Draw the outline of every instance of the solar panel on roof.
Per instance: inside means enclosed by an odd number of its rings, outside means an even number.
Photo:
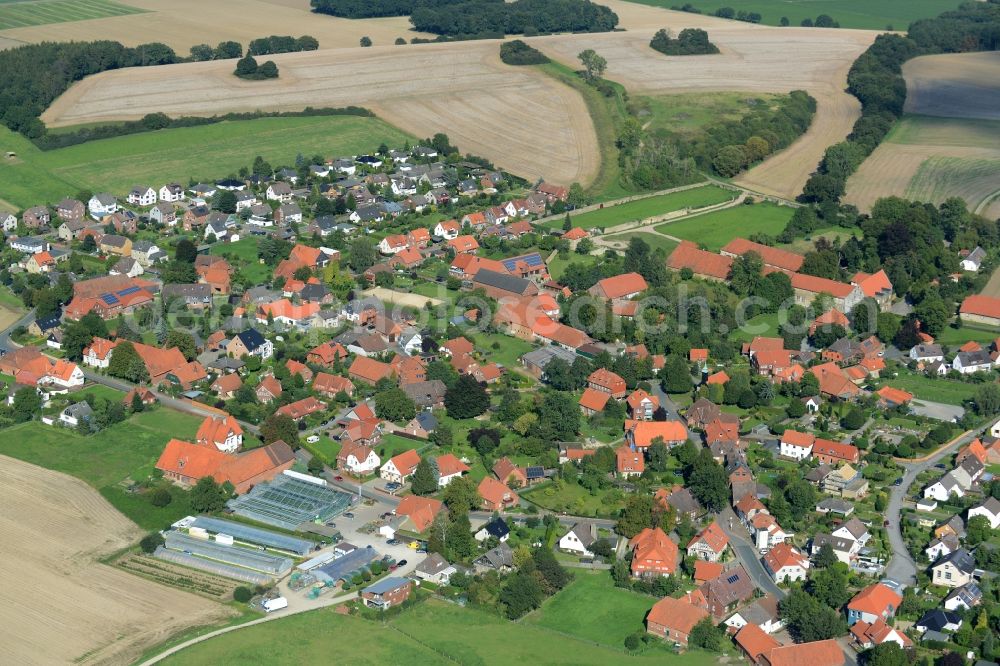
[[[541,266],[543,262],[539,254],[534,253],[532,254],[501,260],[507,270],[513,271],[518,262],[522,262],[531,267]]]
[[[119,302],[119,299],[113,294],[104,294],[100,297],[103,302],[110,306],[115,304]]]
[[[132,286],[118,292],[118,296],[125,296],[130,295],[136,293],[142,289],[137,286]]]
[[[731,575],[731,576],[727,578],[727,583],[731,584],[735,582],[739,579],[739,575]]]

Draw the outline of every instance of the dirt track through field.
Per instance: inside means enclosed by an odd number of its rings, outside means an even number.
[[[495,40],[453,43],[342,49],[276,56],[282,75],[277,81],[245,82],[232,76],[232,62],[199,63],[106,72],[76,84],[47,110],[42,119],[51,126],[137,118],[151,111],[203,115],[234,110],[283,109],[354,104],[371,108],[385,119],[420,137],[444,130],[460,149],[488,158],[519,175],[567,184],[577,181],[587,185],[597,173],[599,153],[592,123],[580,95],[531,68],[503,66]],[[591,47],[608,60],[607,77],[622,83],[632,92],[646,94],[720,91],[781,92],[804,88],[818,100],[819,108],[813,127],[794,144],[743,175],[741,185],[788,199],[796,195],[828,145],[844,139],[859,112],[856,101],[843,91],[848,66],[876,35],[867,31],[764,27],[613,0],[606,3],[619,14],[624,32],[531,38],[532,44],[569,66],[578,67],[577,53]],[[647,46],[652,34],[661,27],[674,31],[693,26],[706,28],[723,53],[715,56],[664,57]],[[253,0],[254,4],[286,10],[288,16],[258,34],[296,32],[286,24],[301,0]],[[327,46],[320,31],[338,19],[311,15],[312,32]],[[162,0],[135,0],[139,7]]]
[[[226,617],[231,611],[217,603],[134,576],[95,560],[133,543],[142,533],[94,490],[80,480],[0,455],[0,563],[0,586],[4,593],[4,603],[0,604],[0,639],[5,663],[22,665],[67,663],[96,664],[129,664],[144,650],[187,627],[210,623]]]
[[[905,111],[920,116],[908,116],[898,123],[892,134],[869,156],[847,183],[846,201],[867,212],[879,197],[897,195],[937,203],[954,196],[963,198],[970,208],[993,220],[1000,215],[1000,142],[996,124],[985,121],[1000,120],[1000,53],[968,53],[926,56],[908,61],[903,68],[908,92]]]

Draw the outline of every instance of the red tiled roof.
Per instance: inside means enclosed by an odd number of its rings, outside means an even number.
[[[418,532],[423,532],[432,524],[434,519],[443,507],[442,501],[435,499],[409,495],[402,499],[396,509],[396,516],[408,516]]]
[[[471,469],[467,465],[451,453],[446,453],[436,458],[436,463],[439,475],[442,477],[450,476],[454,474],[467,472]]]
[[[885,386],[876,391],[877,395],[886,401],[898,405],[902,405],[909,402],[914,398],[913,394],[889,386]]]
[[[644,472],[645,467],[643,454],[630,448],[628,445],[622,445],[615,450],[616,460],[616,469],[619,474],[624,474],[629,473],[640,474]]]
[[[398,471],[403,476],[408,476],[412,474],[420,462],[420,457],[415,449],[410,449],[394,456],[390,460]]]
[[[482,480],[477,488],[479,496],[495,507],[504,504],[504,496],[514,496],[513,491],[505,484],[491,477],[486,476]]]
[[[206,417],[198,429],[196,436],[196,442],[200,444],[212,443],[213,445],[225,442],[230,435],[242,435],[243,431],[236,419],[227,413],[224,417]]]
[[[687,439],[687,433],[683,423],[679,421],[647,421],[625,420],[625,432],[632,432],[633,440],[638,447],[649,447],[654,439],[661,437],[665,443],[674,442],[682,442]]]
[[[299,419],[308,415],[325,409],[326,405],[312,396],[310,396],[295,402],[290,403],[278,409],[276,413],[289,416],[294,419]]]
[[[676,599],[672,597],[665,597],[652,606],[647,616],[647,622],[656,624],[684,634],[690,634],[695,625],[703,619],[710,615],[707,611],[694,605],[685,599]]]
[[[711,562],[706,560],[696,559],[694,567],[694,573],[693,577],[695,581],[699,583],[713,580],[723,573],[725,566],[719,562]]]
[[[855,385],[851,381],[836,363],[831,362],[809,368],[811,373],[817,378],[821,392],[828,395],[837,397],[844,396],[853,396],[859,393],[860,389]]]
[[[859,451],[854,445],[817,438],[814,445],[812,454],[815,456],[825,456],[850,462],[856,462],[859,458]]]
[[[226,454],[214,448],[200,445],[172,438],[167,444],[156,465],[156,469],[186,477],[196,479],[211,476],[218,483],[230,482],[236,487],[269,471],[277,471],[288,466],[294,459],[294,455],[290,447],[284,442],[279,440],[265,447],[258,448],[239,455]]]
[[[845,298],[851,293],[853,289],[852,285],[820,277],[798,273],[791,274],[791,281],[793,289],[798,289],[813,293],[827,293],[836,298]]]
[[[891,292],[893,288],[892,284],[884,270],[881,269],[874,274],[870,274],[859,272],[852,277],[851,282],[859,286],[867,297],[874,298],[882,292],[886,291]]]
[[[612,371],[603,368],[599,368],[591,373],[588,377],[588,383],[594,384],[605,389],[610,393],[620,393],[626,391],[626,385],[624,379]]]
[[[960,313],[1000,319],[1000,298],[995,298],[986,296],[979,294],[975,294],[965,298],[960,308]]]
[[[594,286],[605,298],[612,299],[621,298],[636,293],[644,291],[648,289],[648,285],[643,277],[637,273],[633,272],[602,279]]]
[[[629,548],[633,550],[632,573],[650,570],[672,574],[675,570],[679,552],[677,546],[661,528],[645,528],[629,540]]]
[[[353,384],[349,379],[336,375],[323,372],[319,372],[315,376],[312,387],[315,391],[330,395],[334,395],[342,391],[349,394],[353,391]]]
[[[706,384],[724,384],[729,381],[730,377],[728,375],[725,371],[719,371],[709,376],[706,380]]]
[[[875,583],[858,592],[847,604],[848,609],[855,610],[881,617],[887,613],[894,613],[899,607],[902,601],[902,597],[889,587],[881,583]]]
[[[835,639],[824,640],[778,647],[763,655],[762,659],[770,666],[843,666],[845,662],[844,654]]]
[[[689,241],[682,241],[673,251],[667,261],[667,266],[674,270],[690,269],[697,275],[702,275],[724,280],[728,278],[732,264],[732,258],[701,250],[693,243]]]
[[[390,365],[367,357],[359,356],[354,359],[349,369],[349,374],[372,384],[376,384],[379,380],[392,374],[392,369]]]
[[[771,548],[764,557],[765,563],[771,572],[778,572],[783,568],[787,566],[799,566],[804,568],[808,563],[808,559],[800,552],[788,543],[780,543]]]
[[[188,363],[178,348],[174,347],[167,349],[162,349],[138,342],[132,342],[137,353],[143,361],[150,376],[155,380],[178,368]]]
[[[804,260],[804,256],[788,251],[764,245],[742,238],[735,238],[722,248],[722,252],[737,256],[741,256],[749,252],[756,252],[761,258],[765,264],[791,272],[799,271]]]
[[[659,401],[657,397],[652,395],[641,389],[637,389],[630,394],[626,399],[627,403],[632,410],[639,409],[644,401],[649,401],[652,403],[654,410],[659,407]]]
[[[585,230],[579,227],[573,227],[562,235],[563,239],[572,241],[581,239],[589,236],[589,233]]]
[[[773,649],[782,646],[779,642],[765,632],[756,624],[748,623],[737,632],[734,639],[740,647],[749,657],[753,662],[757,662],[762,655],[769,653]],[[802,666],[812,666],[803,664]]]
[[[328,341],[312,349],[308,354],[314,355],[318,358],[325,364],[332,364],[338,358],[345,358],[349,355],[346,349],[340,343]]]
[[[781,442],[804,448],[809,448],[815,443],[815,436],[809,433],[805,433],[790,429],[786,429],[781,437]]]
[[[690,548],[697,543],[703,542],[716,553],[721,554],[726,548],[728,544],[728,539],[717,522],[714,521],[698,534],[694,536],[688,544],[687,548]]]

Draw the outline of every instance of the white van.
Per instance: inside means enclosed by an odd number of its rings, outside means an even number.
[[[282,597],[277,597],[277,598],[265,600],[262,605],[264,611],[267,613],[287,608],[288,606],[288,602],[286,598]]]

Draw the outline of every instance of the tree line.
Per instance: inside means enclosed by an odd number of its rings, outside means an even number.
[[[114,69],[169,64],[190,61],[242,57],[243,48],[238,42],[221,42],[215,49],[204,44],[192,47],[190,59],[180,56],[166,44],[155,42],[127,47],[116,41],[102,40],[87,42],[43,42],[0,51],[0,122],[11,130],[20,133],[44,149],[80,143],[84,135],[87,140],[146,130],[134,125],[124,132],[92,129],[86,133],[72,133],[55,137],[49,136],[39,117],[52,102],[75,82],[87,76]],[[284,52],[273,49],[308,50],[318,48],[318,41],[309,35],[297,38],[272,36],[252,41],[250,49],[269,49],[269,53]]]
[[[617,15],[607,7],[585,0],[516,0],[508,4],[502,0],[311,0],[314,12],[350,18],[361,18],[408,15],[415,30],[447,36],[467,38],[513,34],[531,35],[561,32],[599,32],[613,30],[619,21]]]
[[[252,120],[261,118],[282,117],[306,117],[348,115],[366,117],[375,117],[371,111],[362,107],[349,106],[338,108],[325,107],[319,108],[307,107],[301,111],[269,111],[235,112],[212,116],[185,116],[173,118],[159,112],[148,114],[139,120],[112,124],[83,127],[72,132],[46,133],[33,140],[34,144],[43,150],[51,150],[84,143],[95,140],[127,135],[162,129],[200,126],[229,121]]]
[[[514,40],[507,42],[503,42],[500,47],[500,57],[503,62],[510,65],[524,65],[543,64],[549,62],[549,58],[533,47],[521,40]]]
[[[913,22],[907,36],[883,34],[853,63],[848,76],[848,91],[862,103],[862,114],[847,139],[828,148],[817,170],[806,183],[801,200],[820,204],[839,201],[845,192],[847,179],[876,148],[902,114],[906,96],[906,84],[902,74],[902,65],[910,59],[921,55],[996,50],[1000,47],[1000,0],[988,0],[988,2],[970,2],[937,17]]]

